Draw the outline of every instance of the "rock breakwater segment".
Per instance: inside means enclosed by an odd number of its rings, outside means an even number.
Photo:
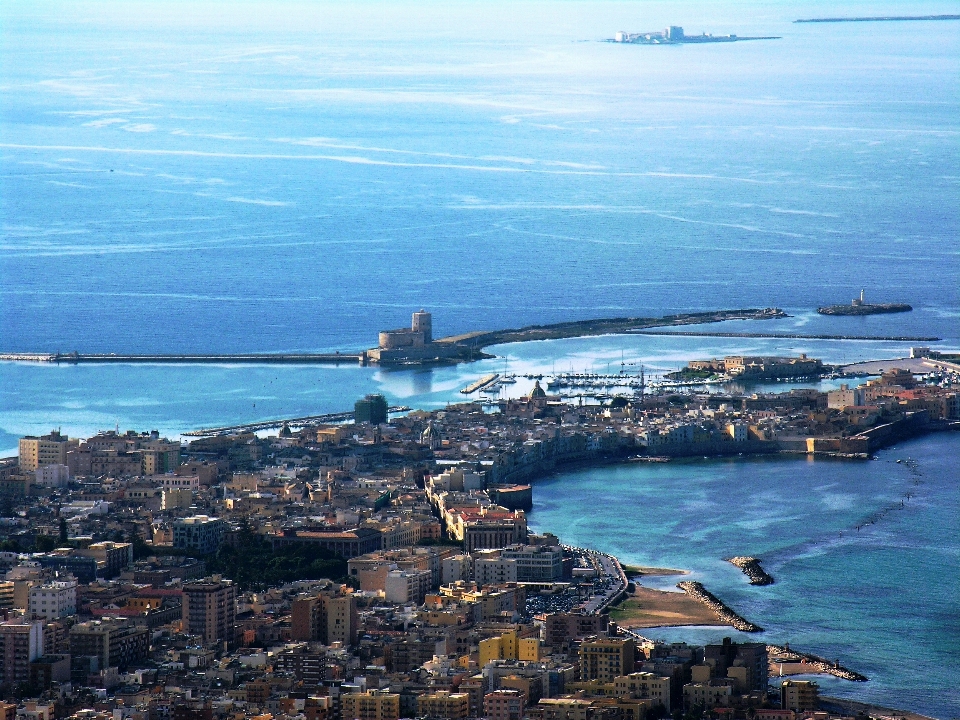
[[[795,651],[788,646],[767,645],[768,656],[774,658],[773,662],[781,661],[794,662],[801,662],[811,666],[816,671],[850,681],[857,682],[868,682],[868,677],[844,667],[840,665],[838,661],[833,662],[813,654]]]
[[[761,586],[773,584],[776,581],[762,568],[759,558],[743,556],[739,556],[728,559],[728,561],[740,569],[749,579],[751,585],[756,585]]]
[[[738,630],[745,632],[762,632],[763,628],[748,621],[727,606],[715,596],[704,588],[701,583],[694,581],[685,581],[677,584],[679,588],[695,599],[711,608],[716,614],[718,619],[729,624]]]

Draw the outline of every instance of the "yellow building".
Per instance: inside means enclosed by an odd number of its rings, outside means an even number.
[[[493,660],[506,660],[539,661],[540,657],[540,642],[538,638],[518,638],[516,631],[510,631],[497,637],[488,638],[479,642],[479,667],[484,667]]]
[[[535,717],[544,720],[587,720],[592,704],[591,700],[572,698],[547,698],[540,700],[536,707],[528,709],[528,714],[531,718]]]
[[[19,440],[19,466],[21,470],[32,472],[45,465],[65,465],[67,461],[67,452],[71,445],[67,436],[61,435],[58,431],[53,431],[48,435],[40,437],[27,436]]]
[[[444,718],[448,720],[462,720],[470,716],[470,696],[465,693],[452,693],[448,691],[438,691],[431,694],[422,695],[417,698],[418,715],[427,717]]]
[[[819,709],[819,687],[816,682],[797,680],[784,680],[780,687],[781,699],[781,709],[804,712]]]
[[[399,720],[400,712],[400,696],[396,694],[373,691],[361,693],[349,693],[341,696],[342,720]]]
[[[616,678],[632,672],[634,668],[636,649],[634,641],[626,638],[612,638],[599,637],[585,640],[581,645],[580,652],[580,671],[581,679],[585,681],[598,680],[605,682],[613,682]]]

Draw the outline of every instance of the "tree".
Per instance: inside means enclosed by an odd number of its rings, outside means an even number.
[[[47,535],[37,535],[34,542],[36,552],[49,552],[53,550],[58,546],[55,538]]]
[[[68,528],[67,524],[66,519],[61,517],[59,521],[59,540],[61,544],[65,544],[68,540]]]

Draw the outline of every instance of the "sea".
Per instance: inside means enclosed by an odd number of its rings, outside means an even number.
[[[794,24],[807,17],[929,15],[960,12],[956,0],[904,2],[757,0],[689,2],[464,1],[248,2],[4,0],[0,10],[0,352],[104,352],[129,353],[354,351],[375,345],[378,329],[408,326],[412,310],[430,310],[436,335],[599,317],[650,316],[726,308],[781,307],[790,318],[688,328],[708,331],[939,337],[922,345],[960,349],[960,21]],[[532,525],[636,563],[685,568],[777,640],[835,658],[872,678],[862,685],[819,678],[823,691],[947,718],[959,716],[960,438],[949,433],[903,443],[865,462],[740,458],[581,470],[536,483]],[[455,367],[389,369],[340,366],[192,365],[45,365],[0,362],[0,455],[15,454],[17,437],[58,429],[80,438],[103,429],[157,429],[171,437],[195,428],[343,411],[366,392],[383,392],[394,405],[436,409],[465,398],[458,390],[490,371],[522,376],[504,394],[527,392],[537,374],[574,370],[664,374],[699,356],[806,353],[834,363],[906,356],[911,342],[622,335],[499,346],[495,358]],[[677,46],[606,43],[617,32],[659,31],[672,24],[691,34],[775,36],[779,39]],[[857,298],[863,289],[868,301],[911,303],[911,313],[849,318],[819,316],[814,308]],[[722,558],[735,554],[761,555],[778,583],[757,589]],[[664,639],[715,639],[715,629],[657,630]]]

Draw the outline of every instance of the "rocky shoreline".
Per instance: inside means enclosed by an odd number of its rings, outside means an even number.
[[[775,582],[774,578],[763,569],[758,558],[746,556],[739,556],[728,559],[728,561],[740,569],[749,579],[751,585],[763,586],[772,584]]]
[[[710,607],[715,613],[718,619],[731,625],[736,629],[745,632],[762,632],[763,628],[748,621],[727,606],[715,596],[704,588],[701,583],[694,581],[685,581],[677,584],[677,587],[696,600]]]
[[[873,304],[862,303],[855,305],[837,305],[821,307],[817,309],[818,313],[823,315],[846,316],[862,316],[876,314],[895,313],[908,312],[913,310],[911,305],[903,303],[895,303]]]
[[[811,666],[812,671],[832,675],[839,678],[854,682],[866,682],[870,678],[840,665],[838,661],[832,662],[824,658],[808,653],[799,652],[791,649],[787,646],[768,645],[767,650],[770,657],[775,656],[788,662],[801,662]]]

